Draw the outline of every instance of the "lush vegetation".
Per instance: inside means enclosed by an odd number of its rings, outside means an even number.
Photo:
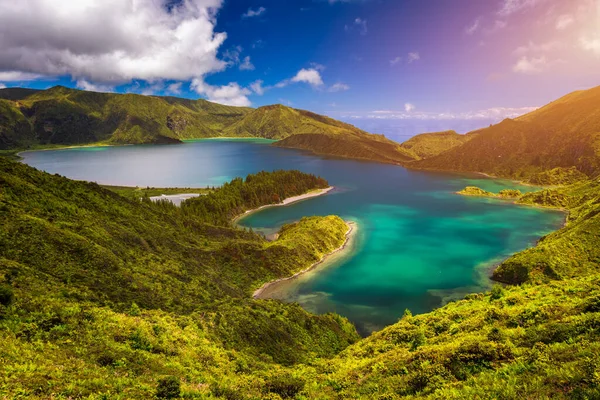
[[[224,185],[218,190],[197,198],[191,199],[183,203],[181,209],[184,215],[191,215],[204,221],[217,225],[228,225],[234,217],[242,214],[246,211],[266,205],[279,204],[286,198],[301,195],[311,190],[328,188],[328,184],[326,180],[316,176],[295,171],[275,171],[271,173],[263,172],[249,175],[244,179],[238,178]]]
[[[194,101],[180,98],[114,94],[88,92],[60,87],[55,87],[44,91],[29,90],[16,88],[0,89],[0,150],[36,148],[57,145],[108,144],[174,143],[187,139],[214,137],[257,137],[271,139],[289,139],[278,142],[278,146],[304,149],[323,154],[395,163],[413,160],[415,155],[382,136],[369,134],[351,125],[317,114],[280,105],[267,106],[255,109],[225,106],[203,100]]]
[[[194,101],[169,97],[159,97],[128,94],[115,94],[87,92],[58,86],[44,91],[17,89],[0,89],[0,149],[24,148],[34,148],[41,145],[76,145],[102,142],[119,144],[130,143],[176,143],[182,139],[220,136],[223,129],[240,119],[252,109],[246,108],[225,106],[201,100]]]
[[[469,196],[492,197],[500,198],[505,199],[517,199],[522,196],[522,192],[518,190],[514,189],[504,189],[496,193],[489,192],[477,187],[469,186],[464,189],[456,193],[462,195]]]
[[[413,166],[420,168],[480,172],[542,184],[558,184],[573,183],[583,175],[594,177],[600,174],[600,115],[597,110],[600,99],[600,86],[589,90],[574,92],[538,110],[514,120],[506,120],[496,125],[477,131],[477,136],[462,145],[451,149],[437,156],[416,162]]]
[[[441,132],[427,133],[418,135],[402,143],[401,147],[413,154],[416,160],[429,158],[440,154],[451,149],[459,146],[471,140],[477,135],[477,131],[464,135],[459,134],[454,131],[445,131]]]
[[[500,272],[517,264],[528,271],[523,286],[495,287],[489,294],[473,294],[425,315],[413,316],[407,311],[399,322],[359,342],[353,326],[337,315],[313,316],[296,305],[250,300],[251,291],[265,281],[298,272],[343,243],[347,225],[337,217],[310,217],[282,228],[279,239],[271,243],[252,233],[229,227],[227,222],[207,223],[204,214],[119,195],[95,185],[46,174],[17,163],[0,159],[0,357],[0,395],[7,398],[209,398],[232,399],[257,398],[366,398],[391,399],[403,397],[456,398],[597,398],[600,394],[600,308],[599,247],[600,182],[589,182],[523,195],[517,202],[570,209],[567,227],[543,239],[536,248],[514,256],[500,267]],[[255,188],[284,181],[284,171],[235,181],[219,196],[220,189],[209,195],[224,201],[245,192],[244,185]],[[322,185],[318,178],[290,173],[300,181]],[[553,274],[538,266],[540,261],[552,266]],[[232,208],[226,207],[218,211],[228,216]]]

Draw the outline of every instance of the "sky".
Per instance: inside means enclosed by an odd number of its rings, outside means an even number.
[[[203,98],[224,104],[255,107],[279,103],[332,116],[376,133],[383,133],[396,139],[421,132],[451,129],[464,132],[521,115],[575,90],[585,89],[600,85],[600,0],[161,0],[83,0],[65,2],[61,0],[0,0],[0,87],[46,88],[61,85],[87,90]]]

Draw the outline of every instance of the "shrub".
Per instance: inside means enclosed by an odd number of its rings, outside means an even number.
[[[160,399],[170,399],[179,398],[181,395],[181,391],[180,382],[179,378],[172,376],[168,376],[163,378],[158,381],[156,393],[156,397]]]
[[[495,300],[500,299],[503,295],[503,289],[501,285],[496,285],[498,284],[494,285],[491,291],[491,299]]]
[[[289,376],[280,376],[282,377],[277,377],[268,382],[266,388],[268,392],[279,394],[278,395],[283,398],[291,398],[295,397],[298,393],[304,389],[305,383],[302,379]]]
[[[0,285],[0,304],[1,304],[5,306],[9,306],[13,302],[14,298],[14,294],[11,287],[4,285]]]

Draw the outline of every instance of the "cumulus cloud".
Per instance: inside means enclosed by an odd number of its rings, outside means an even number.
[[[83,0],[77,1],[45,0],[0,1],[0,70],[15,71],[28,74],[50,76],[68,75],[77,81],[108,85],[122,84],[137,79],[152,81],[164,79],[171,80],[186,80],[223,70],[227,64],[217,58],[217,51],[226,38],[226,33],[214,33],[216,14],[223,0],[186,0],[168,8],[165,0]]]
[[[408,54],[407,61],[409,64],[414,62],[420,60],[420,54],[417,52],[412,52]]]
[[[226,105],[239,106],[250,106],[251,103],[247,96],[251,94],[250,90],[242,87],[237,83],[233,82],[228,84],[229,85],[217,86],[209,85],[200,78],[192,79],[191,87],[195,92],[206,97],[210,101]]]
[[[78,80],[76,83],[77,88],[88,91],[97,92],[107,93],[114,92],[114,87],[108,85],[96,84],[87,81],[83,79],[82,80]]]
[[[330,92],[335,92],[346,91],[350,89],[350,86],[346,84],[342,83],[335,83],[335,84],[331,86],[328,90]]]
[[[321,76],[319,71],[313,68],[308,69],[301,69],[290,81],[295,83],[302,82],[307,83],[315,88],[322,86],[324,83]]]
[[[27,73],[16,71],[3,71],[5,72],[0,71],[0,81],[9,82],[25,81],[29,81],[34,80],[40,78],[40,75],[37,74]]]
[[[6,87],[6,85],[2,83],[0,83],[0,89],[5,89]]]
[[[532,57],[522,56],[513,67],[513,71],[519,73],[529,74],[533,74],[541,72],[547,66],[548,62],[545,56],[536,57]]]
[[[406,103],[405,106],[405,112],[409,113],[415,110],[415,106],[414,105],[410,103]]]
[[[260,16],[264,14],[267,10],[266,8],[261,6],[262,7],[260,7],[256,9],[249,8],[247,12],[242,15],[242,18],[251,18]]]

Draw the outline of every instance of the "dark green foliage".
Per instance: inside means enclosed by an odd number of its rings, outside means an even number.
[[[279,376],[268,379],[266,390],[271,393],[275,393],[284,399],[293,398],[302,391],[305,385],[305,381],[300,378],[287,375],[283,376]]]
[[[11,287],[6,285],[0,285],[0,304],[5,306],[9,306],[13,302],[14,298],[14,293]]]
[[[156,392],[156,397],[160,399],[172,399],[179,398],[181,395],[180,379],[174,376],[167,376],[169,377],[161,378],[158,382]]]
[[[247,210],[256,208],[266,205],[282,203],[283,199],[303,194],[310,190],[328,188],[328,183],[324,179],[297,171],[275,171],[271,173],[262,172],[252,175],[248,175],[245,179],[237,178],[230,182],[223,185],[219,190],[212,192],[207,195],[188,200],[182,204],[181,209],[184,215],[192,215],[206,222],[218,225],[229,225],[233,217],[243,214]]]

